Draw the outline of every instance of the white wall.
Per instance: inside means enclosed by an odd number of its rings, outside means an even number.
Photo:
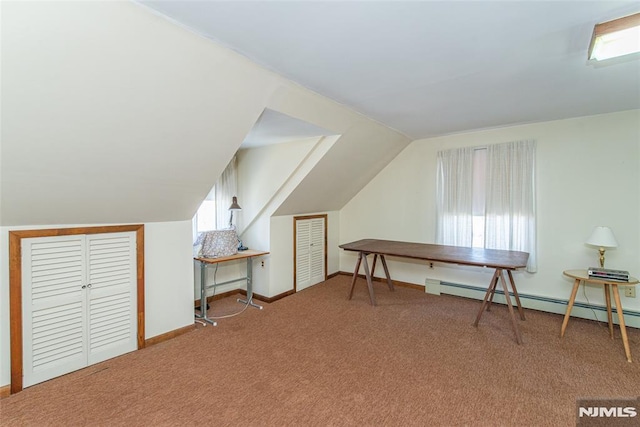
[[[572,282],[562,276],[563,270],[587,268],[598,263],[597,251],[583,244],[595,225],[606,225],[613,229],[619,244],[618,249],[607,251],[606,267],[628,270],[636,277],[640,275],[640,126],[640,110],[619,113],[526,125],[414,141],[343,208],[340,217],[340,242],[344,243],[362,238],[371,237],[430,243],[435,242],[435,176],[437,151],[455,147],[484,145],[524,139],[536,139],[537,148],[538,274],[518,272],[515,278],[520,293],[564,300],[569,298]],[[423,262],[392,260],[390,264],[392,277],[398,280],[424,285],[426,277],[486,288],[493,272],[484,269],[436,264],[432,270]],[[356,258],[351,253],[340,253],[340,271],[352,271]],[[586,294],[590,302],[604,304],[602,288],[588,286]],[[640,297],[633,299],[623,297],[622,304],[625,309],[640,312]],[[586,301],[580,294],[577,301]]]
[[[193,307],[194,291],[191,249],[191,221],[177,221],[179,222],[145,223],[145,338],[149,338],[193,324]],[[14,230],[79,227],[85,225],[10,227],[0,227],[0,386],[10,385],[9,285],[8,232]]]
[[[192,324],[193,320],[194,283],[192,249],[192,221],[178,221],[176,222],[152,223],[145,224],[145,293],[146,337],[149,338]]]

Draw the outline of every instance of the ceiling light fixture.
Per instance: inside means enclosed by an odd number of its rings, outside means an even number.
[[[595,25],[588,53],[588,59],[600,61],[630,54],[640,52],[640,12],[632,15]]]

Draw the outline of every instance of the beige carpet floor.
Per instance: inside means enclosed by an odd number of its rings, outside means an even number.
[[[434,296],[412,289],[398,287],[391,293],[383,283],[375,283],[378,307],[370,307],[365,281],[359,280],[353,300],[346,300],[350,278],[341,275],[257,310],[251,307],[238,316],[220,320],[218,326],[199,327],[176,338],[28,388],[0,401],[0,425],[5,426],[434,426],[575,426],[578,398],[637,398],[640,394],[640,330],[628,328],[634,364],[626,361],[618,328],[615,341],[609,338],[606,324],[572,318],[564,339],[558,337],[563,316],[526,310],[527,319],[520,322],[524,343],[517,346],[505,306],[496,305],[484,315],[478,328],[472,326],[481,302],[452,296]],[[212,316],[230,313],[243,308],[233,297],[213,302],[208,315]]]

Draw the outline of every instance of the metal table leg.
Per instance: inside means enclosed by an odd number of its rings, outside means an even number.
[[[214,325],[212,326],[217,326],[217,323],[207,317],[207,312],[206,289],[206,264],[200,261],[198,261],[200,265],[201,288],[200,297],[200,316],[195,315],[196,321],[200,321],[205,327],[207,323]]]
[[[237,301],[242,303],[247,304],[259,309],[263,309],[263,307],[257,304],[252,301],[253,296],[252,283],[252,258],[250,257],[246,259],[247,265],[246,269],[247,273],[246,281],[247,281],[247,299],[238,299]]]

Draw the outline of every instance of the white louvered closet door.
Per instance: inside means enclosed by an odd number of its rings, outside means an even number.
[[[136,297],[136,254],[135,233],[111,233],[107,234],[49,237],[23,239],[22,246],[23,362],[23,385],[27,387],[84,367],[137,348]]]
[[[89,303],[88,310],[89,329],[88,334],[89,365],[135,350],[137,346],[136,298],[137,294],[136,283],[136,246],[135,233],[116,233],[87,235],[87,271]]]
[[[313,219],[296,220],[296,290],[299,291],[308,287],[316,284],[325,280],[325,218],[311,218]]]
[[[27,387],[87,366],[87,330],[86,311],[87,303],[85,262],[86,256],[84,236],[65,236],[22,239],[22,266],[23,344],[23,385]]]

